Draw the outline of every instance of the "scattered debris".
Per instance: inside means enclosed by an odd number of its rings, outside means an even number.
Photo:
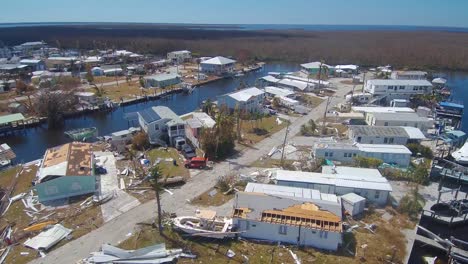
[[[45,250],[46,251],[63,239],[67,237],[72,231],[71,229],[68,229],[57,223],[56,225],[32,238],[27,239],[23,244],[28,247],[32,248],[41,252],[41,251]]]
[[[5,260],[11,249],[11,246],[9,246],[1,250],[0,260],[0,264],[4,263]]]
[[[227,257],[232,258],[236,255],[234,251],[230,249],[229,249],[226,254]]]
[[[196,256],[189,254],[184,254],[181,249],[174,249],[168,250],[164,243],[147,247],[135,250],[126,250],[106,244],[103,244],[100,252],[92,252],[90,257],[87,260],[88,262],[93,263],[161,263],[166,263],[171,262],[180,257],[195,258]]]
[[[24,256],[29,255],[29,252],[20,252],[20,255]]]
[[[294,260],[296,264],[301,264],[301,262],[298,256],[293,252],[291,252],[293,251],[289,249],[289,252]]]
[[[208,193],[208,195],[211,197],[213,197],[219,192],[215,189],[213,189],[213,190]]]
[[[168,193],[172,196],[173,194],[174,193],[169,190],[165,188],[163,188],[164,191]]]
[[[29,232],[38,231],[42,230],[49,226],[54,225],[58,222],[56,221],[46,221],[44,222],[32,225],[23,229],[23,231]]]

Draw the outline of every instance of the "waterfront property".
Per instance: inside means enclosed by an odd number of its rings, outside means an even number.
[[[138,116],[138,120],[141,127],[147,134],[149,138],[150,143],[156,145],[166,145],[168,141],[170,145],[174,144],[174,140],[179,137],[185,138],[185,122],[176,114],[169,108],[165,106],[156,106],[154,107],[145,109],[145,110],[137,112]]]
[[[350,139],[357,143],[370,144],[383,144],[406,145],[410,141],[414,142],[419,141],[425,138],[424,134],[417,128],[409,127],[387,126],[372,126],[356,125],[348,126],[348,135]]]
[[[338,195],[344,195],[350,193],[354,193],[366,198],[370,202],[383,207],[387,202],[392,188],[387,179],[383,177],[377,169],[354,168],[348,167],[342,167],[324,166],[322,173],[297,171],[279,170],[272,173],[277,185],[313,189],[318,190],[322,193],[326,193]]]
[[[452,130],[445,132],[438,137],[438,139],[442,140],[444,143],[448,144],[452,147],[461,147],[465,142],[467,138],[466,133],[462,131],[458,130]]]
[[[348,164],[355,162],[355,158],[359,156],[363,157],[380,159],[385,163],[396,165],[405,168],[409,166],[412,152],[405,146],[401,145],[375,144],[343,143],[315,143],[313,153],[312,151],[312,156],[317,159],[325,159],[333,161],[336,161]]]
[[[12,160],[16,159],[16,155],[13,151],[8,144],[4,143],[0,145],[0,167],[2,166],[11,164]]]
[[[167,60],[171,62],[179,64],[190,60],[192,57],[192,55],[190,51],[186,50],[181,50],[179,51],[174,51],[167,53]]]
[[[233,74],[235,69],[235,63],[236,61],[231,59],[220,56],[218,56],[213,58],[205,60],[200,63],[200,68],[201,72],[220,76],[226,75]]]
[[[415,112],[412,108],[406,107],[390,107],[370,106],[353,106],[352,109],[353,112],[358,112],[366,114],[369,113],[415,113]]]
[[[252,113],[254,112],[258,112],[262,109],[265,96],[265,92],[255,87],[250,87],[252,88],[248,88],[230,93],[224,95],[218,96],[217,101],[218,107],[225,107],[232,111],[232,110],[239,109],[240,111],[244,111]]]
[[[237,192],[234,202],[233,223],[241,237],[255,239],[279,242],[303,246],[308,246],[328,250],[336,251],[342,242],[342,212],[340,199],[332,194],[322,193],[316,190],[267,184],[248,183],[244,192]]]
[[[427,74],[427,72],[423,71],[393,71],[391,74],[391,79],[406,80],[426,80]]]
[[[144,77],[146,87],[157,87],[164,88],[173,85],[179,84],[181,81],[181,79],[179,75],[174,73],[162,73],[158,74]]]
[[[201,133],[203,129],[208,128],[212,128],[215,126],[216,122],[207,114],[203,112],[193,112],[186,115],[191,117],[187,119],[185,119],[186,125],[186,129],[185,134],[187,138],[195,147],[199,148],[200,146],[199,138]]]
[[[46,69],[46,66],[44,61],[40,59],[24,59],[19,61],[21,65],[26,65],[31,68],[32,71],[41,71]]]
[[[359,66],[357,65],[336,65],[334,68],[335,72],[335,76],[346,77],[350,77],[359,73]]]
[[[389,98],[389,100],[397,98],[398,99],[409,99],[410,96],[416,95],[429,94],[432,90],[432,85],[429,81],[425,80],[417,80],[383,79],[372,79],[366,81],[364,88],[365,92],[371,93],[374,96],[385,96]]]
[[[267,86],[264,88],[265,94],[265,95],[272,98],[277,97],[287,97],[293,99],[295,98],[295,92],[292,91],[288,89],[284,89],[276,87],[271,86]]]
[[[413,127],[418,128],[425,133],[428,129],[433,127],[434,121],[426,117],[422,117],[415,113],[367,113],[365,116],[366,123],[371,126],[398,126]]]
[[[317,75],[319,72],[320,67],[321,69],[321,73],[325,75],[325,76],[334,74],[334,67],[317,61],[318,62],[312,62],[299,65],[301,66],[301,71],[308,75]]]
[[[460,129],[464,110],[464,106],[465,105],[452,102],[443,101],[436,105],[435,110],[436,118],[440,118],[445,120],[446,121],[446,125],[452,126],[456,129]]]
[[[77,142],[70,143],[47,149],[40,166],[37,176],[35,188],[40,202],[62,199],[96,192],[96,178],[94,174],[94,169],[92,149],[92,145],[88,143]]]
[[[77,97],[80,104],[84,104],[93,106],[98,104],[99,100],[99,98],[92,92],[76,92],[75,95]]]

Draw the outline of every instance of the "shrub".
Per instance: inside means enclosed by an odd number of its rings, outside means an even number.
[[[147,134],[143,132],[138,132],[132,139],[132,145],[134,149],[139,150],[144,150],[148,148],[149,148],[150,145],[149,140]]]
[[[416,187],[411,193],[404,196],[401,200],[398,208],[398,212],[407,214],[413,220],[418,218],[419,213],[423,210],[423,206],[420,202],[420,196]]]
[[[431,159],[433,158],[433,153],[431,149],[429,147],[421,145],[422,144],[413,143],[409,143],[411,144],[407,144],[408,149],[411,151],[413,156],[417,156],[419,152],[421,155],[421,156],[426,158]]]
[[[358,167],[369,168],[378,168],[381,164],[382,166],[383,161],[379,159],[367,157],[361,157],[359,156],[354,158],[355,162]]]

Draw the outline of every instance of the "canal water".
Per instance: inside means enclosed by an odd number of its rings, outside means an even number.
[[[279,72],[296,71],[300,68],[298,64],[266,64],[262,70],[249,73],[244,76],[231,79],[225,79],[210,83],[198,88],[191,94],[175,94],[165,98],[147,102],[143,102],[118,108],[112,112],[97,112],[72,118],[68,118],[63,129],[49,130],[46,124],[9,135],[0,139],[0,141],[9,144],[13,149],[17,155],[17,162],[25,162],[41,158],[46,148],[72,141],[64,135],[64,131],[78,128],[89,127],[97,127],[100,136],[109,135],[110,133],[128,128],[129,124],[125,118],[126,114],[144,109],[150,107],[160,105],[168,106],[179,115],[187,113],[199,108],[202,102],[207,99],[216,100],[217,96],[233,91],[241,85],[253,86],[258,78],[264,76],[269,72]],[[463,103],[468,103],[468,73],[442,73],[440,75],[448,79],[448,85],[452,90],[452,96],[454,100]],[[464,115],[463,124],[463,130],[468,132],[468,115]]]
[[[207,99],[216,100],[217,96],[233,91],[241,85],[253,86],[258,78],[264,76],[269,72],[282,72],[297,71],[300,65],[294,64],[267,64],[260,70],[255,72],[251,72],[241,77],[237,77],[233,79],[225,79],[207,84],[195,89],[192,94],[174,94],[165,98],[156,100],[139,103],[118,108],[112,112],[96,112],[72,118],[68,118],[65,122],[63,129],[49,130],[46,124],[9,135],[0,139],[1,143],[6,143],[13,149],[17,156],[16,162],[25,162],[41,158],[47,148],[66,143],[72,140],[64,135],[64,131],[78,128],[89,127],[97,127],[99,136],[108,135],[113,132],[126,129],[128,128],[129,124],[125,118],[126,114],[142,110],[149,107],[161,105],[169,107],[176,113],[180,115],[193,111],[200,107],[203,101]]]

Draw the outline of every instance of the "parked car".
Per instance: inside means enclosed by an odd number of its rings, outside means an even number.
[[[185,165],[186,168],[197,168],[201,169],[205,168],[207,163],[207,159],[202,157],[193,157],[192,159],[188,160],[186,160],[184,165]]]
[[[95,173],[99,175],[106,174],[107,174],[107,170],[103,167],[96,167],[95,169]]]
[[[190,159],[197,156],[196,155],[196,154],[194,149],[189,145],[185,144],[182,148],[182,153],[186,159]]]
[[[186,146],[186,142],[185,138],[181,137],[178,137],[174,139],[174,144],[177,150],[182,150],[182,148],[185,144]]]

